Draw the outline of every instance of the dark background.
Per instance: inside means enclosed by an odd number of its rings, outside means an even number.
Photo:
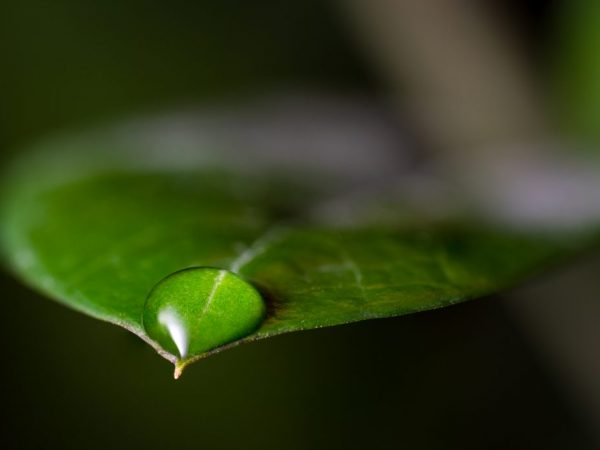
[[[107,448],[316,449],[376,448],[447,449],[596,449],[575,408],[567,400],[504,307],[502,298],[490,298],[433,312],[288,335],[232,349],[196,364],[179,381],[172,380],[172,367],[134,336],[38,297],[5,276],[1,281],[6,305],[0,326],[5,365],[1,373],[2,403],[0,418],[0,444],[2,448],[103,449]]]
[[[230,350],[194,365],[178,382],[172,381],[171,366],[133,335],[49,302],[4,273],[0,278],[3,306],[0,324],[4,368],[0,371],[0,447],[43,449],[145,448],[276,449],[399,448],[422,449],[596,449],[582,412],[568,396],[531,341],[507,309],[505,297],[496,297],[427,313],[284,336]],[[0,81],[0,147],[5,157],[48,133],[147,111],[231,99],[299,86],[377,94],[380,84],[337,15],[335,5],[317,0],[299,2],[247,1],[193,2],[178,1],[107,0],[25,0],[0,3]],[[511,14],[526,40],[532,58],[544,59],[538,39],[546,28],[551,2],[495,2]]]

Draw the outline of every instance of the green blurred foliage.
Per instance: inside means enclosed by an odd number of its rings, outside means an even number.
[[[554,27],[547,51],[554,75],[558,115],[569,132],[581,139],[595,143],[600,142],[600,2],[593,0],[566,0],[557,3],[555,10]]]
[[[297,2],[225,0],[216,1],[96,0],[18,0],[0,2],[0,52],[2,59],[0,102],[0,146],[5,147],[27,141],[48,130],[90,122],[117,114],[225,98],[234,98],[263,90],[298,85],[335,86],[360,84],[366,76],[362,65],[340,27],[330,3],[317,0]]]

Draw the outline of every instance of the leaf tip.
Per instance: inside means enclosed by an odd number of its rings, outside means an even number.
[[[173,373],[173,379],[174,377],[177,381],[178,380],[182,373],[185,366],[178,361],[175,364],[175,370]]]
[[[179,379],[183,372],[186,366],[185,362],[181,360],[177,360],[175,364],[174,374],[173,375],[175,380]]]

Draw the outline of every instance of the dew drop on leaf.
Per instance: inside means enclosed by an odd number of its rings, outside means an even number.
[[[256,330],[266,316],[266,306],[262,297],[254,287],[235,274],[227,270],[207,267],[196,267],[187,269],[171,274],[158,283],[150,293],[145,303],[142,321],[146,333],[165,350],[177,358],[176,377],[186,362],[195,357],[213,349],[244,337]]]

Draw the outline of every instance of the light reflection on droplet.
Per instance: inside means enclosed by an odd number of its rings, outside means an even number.
[[[180,354],[181,359],[186,357],[188,348],[188,337],[181,319],[174,309],[170,308],[165,308],[158,313],[158,320],[160,324],[166,327]]]

